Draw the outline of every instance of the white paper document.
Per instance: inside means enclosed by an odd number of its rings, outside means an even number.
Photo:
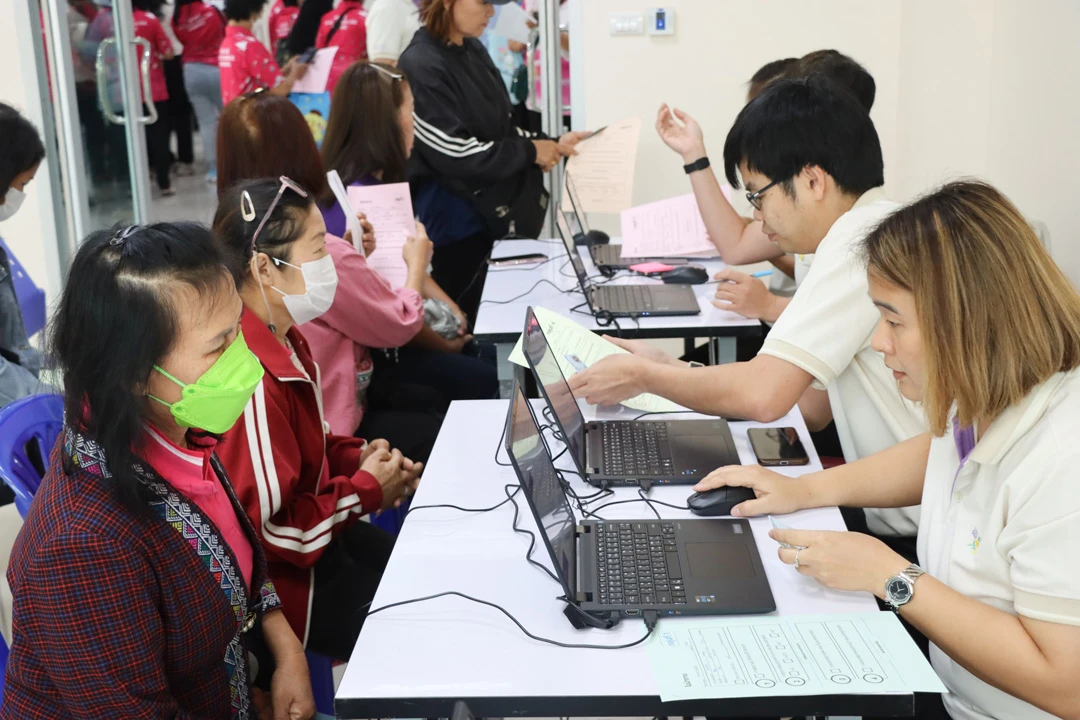
[[[583,213],[618,213],[632,206],[633,185],[638,144],[642,122],[640,117],[632,117],[606,126],[592,136],[580,142],[575,148],[578,154],[568,159],[565,171],[571,175],[577,195],[583,207],[579,208]],[[571,204],[564,184],[562,208],[570,208]]]
[[[300,93],[321,93],[325,92],[334,59],[338,51],[337,46],[320,49],[316,52],[308,69],[304,76],[294,83],[291,92]]]
[[[933,669],[892,612],[835,615],[740,617],[662,620],[646,648],[663,702],[688,699],[837,694],[947,692]]]
[[[534,313],[557,359],[563,375],[568,378],[584,367],[590,366],[610,355],[629,353],[573,321],[544,308],[536,307]],[[623,402],[624,406],[644,412],[667,412],[685,410],[680,406],[657,395],[643,394]],[[520,337],[509,358],[510,362],[525,367],[529,366],[522,349],[522,341]]]
[[[352,186],[348,188],[348,197],[355,211],[364,213],[374,230],[376,249],[368,258],[368,264],[387,280],[395,290],[403,287],[407,279],[408,272],[402,253],[406,238],[415,232],[416,224],[408,182],[391,184],[364,186]]]
[[[346,226],[351,235],[351,240],[355,250],[365,257],[367,255],[362,243],[363,231],[339,174],[336,170],[330,170],[327,174],[327,180],[330,188],[341,208],[345,217]]]
[[[492,34],[525,44],[529,42],[530,30],[528,24],[529,16],[523,8],[516,3],[508,3],[499,7],[497,17],[491,30]]]
[[[625,210],[621,212],[622,258],[649,257],[714,257],[720,254],[707,233],[693,193],[659,201]]]

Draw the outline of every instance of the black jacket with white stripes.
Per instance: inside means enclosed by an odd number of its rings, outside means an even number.
[[[410,167],[410,180],[415,184],[430,179],[461,194],[489,187],[515,176],[535,162],[536,150],[531,140],[546,137],[521,130],[512,123],[510,100],[501,76],[481,41],[467,37],[460,46],[437,40],[422,26],[400,58],[399,65],[408,76],[415,102],[415,144]]]

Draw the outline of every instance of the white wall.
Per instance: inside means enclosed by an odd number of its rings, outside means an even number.
[[[1080,6],[1076,0],[768,0],[667,0],[675,10],[675,36],[609,37],[608,12],[645,10],[653,0],[581,0],[582,63],[574,66],[575,83],[584,92],[584,124],[593,128],[632,114],[641,114],[651,128],[658,105],[665,101],[689,111],[703,126],[712,157],[718,162],[726,132],[745,99],[746,81],[764,62],[831,47],[855,57],[876,77],[877,95],[872,115],[881,139],[886,169],[886,189],[903,201],[949,178],[967,174],[982,177],[1006,192],[1029,217],[1048,223],[1056,259],[1080,285],[1080,249],[1072,239],[1080,222],[1076,176],[1080,163]],[[678,160],[649,129],[643,133],[635,181],[635,204],[689,191]]]
[[[56,250],[55,224],[53,212],[53,198],[50,186],[50,173],[58,171],[43,163],[34,180],[26,189],[27,196],[20,211],[10,219],[0,224],[0,234],[38,285],[45,289],[49,300],[54,299],[60,290],[59,262]],[[0,74],[0,100],[22,111],[35,126],[42,128],[42,105],[37,82],[37,71],[30,39],[30,17],[27,0],[0,0],[0,4],[6,8],[1,14],[5,21],[0,23],[0,67],[5,68]]]

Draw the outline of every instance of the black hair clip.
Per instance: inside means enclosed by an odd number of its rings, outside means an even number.
[[[136,223],[135,225],[131,225],[122,230],[118,230],[117,232],[109,242],[110,246],[116,246],[121,244],[138,230],[140,226]]]

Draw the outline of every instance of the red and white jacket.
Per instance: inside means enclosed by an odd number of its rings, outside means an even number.
[[[258,532],[267,557],[269,573],[277,588],[286,618],[302,642],[307,642],[314,583],[314,565],[337,535],[363,515],[381,508],[383,497],[381,487],[374,476],[358,468],[365,440],[329,434],[323,416],[319,369],[302,334],[294,327],[286,335],[295,353],[295,360],[287,347],[281,344],[258,317],[246,309],[240,322],[247,343],[266,371],[243,415],[217,446],[218,455],[229,475],[240,500]]]

